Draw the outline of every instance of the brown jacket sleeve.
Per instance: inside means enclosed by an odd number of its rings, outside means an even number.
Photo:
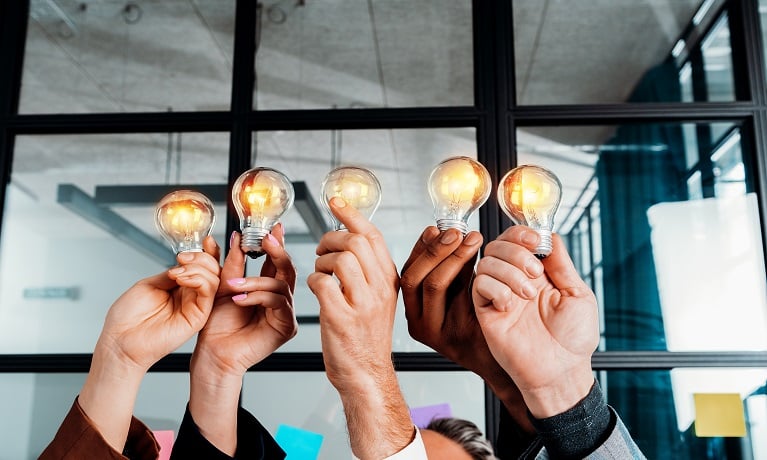
[[[40,456],[38,460],[74,460],[88,458],[111,460],[153,460],[158,458],[159,452],[159,445],[151,431],[144,424],[134,417],[132,418],[123,455],[116,451],[106,442],[79,405],[76,398],[73,404],[53,439]]]

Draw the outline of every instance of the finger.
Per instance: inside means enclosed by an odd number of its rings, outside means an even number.
[[[230,238],[230,249],[223,266],[220,277],[221,281],[219,291],[220,295],[231,295],[237,291],[233,290],[227,281],[233,279],[241,279],[244,277],[246,261],[245,256],[240,247],[240,243],[241,235],[235,231]]]
[[[203,239],[203,251],[211,255],[217,262],[220,261],[220,248],[218,244],[212,236],[209,235]]]
[[[505,241],[523,246],[531,251],[535,250],[540,241],[540,236],[536,231],[526,226],[520,225],[514,225],[503,232],[497,239],[498,240]]]
[[[246,293],[260,292],[260,291],[273,293],[279,295],[292,299],[292,292],[290,286],[284,281],[269,277],[250,277],[248,278],[237,278],[229,279],[225,281],[231,288],[231,289],[239,294]]]
[[[574,290],[578,291],[583,290],[590,291],[590,289],[578,273],[567,251],[561,238],[558,234],[552,234],[552,251],[550,255],[541,261],[547,275],[555,287],[560,290]]]
[[[274,265],[269,257],[267,257],[262,266],[260,274],[262,276],[269,276],[274,277],[276,274],[276,269]],[[276,238],[280,245],[284,247],[284,235],[282,232],[282,225],[278,223],[272,229],[270,233]],[[278,239],[278,231],[280,236]],[[263,240],[262,243],[263,246]]]
[[[268,309],[273,316],[275,320],[282,324],[282,328],[289,329],[291,333],[282,332],[293,337],[298,327],[292,301],[289,297],[265,291],[257,291],[248,293],[232,297],[235,304],[244,308],[249,307],[263,308]]]
[[[485,255],[480,261],[477,267],[477,275],[481,274],[489,276],[508,286],[511,291],[517,296],[529,300],[534,299],[538,293],[538,289],[523,270],[503,260],[490,256]]]
[[[137,285],[142,284],[148,285],[156,289],[167,291],[176,287],[177,285],[174,279],[170,277],[170,271],[175,269],[182,268],[177,266],[172,268],[165,272],[148,277],[141,280],[136,283]]]
[[[339,197],[335,197],[330,200],[329,205],[330,209],[338,220],[345,225],[350,232],[360,234],[366,237],[370,242],[371,246],[381,261],[391,259],[383,237],[378,228],[374,225],[364,216],[357,211],[353,206],[349,206],[346,201]]]
[[[262,248],[267,255],[267,258],[261,271],[261,276],[270,276],[286,282],[291,287],[291,293],[295,286],[296,276],[296,270],[291,258],[278,238],[271,234],[267,234],[262,243]]]
[[[477,232],[468,233],[463,243],[454,251],[433,271],[427,276],[423,284],[423,320],[434,331],[439,331],[444,323],[446,316],[447,301],[450,296],[454,295],[453,291],[460,289],[465,291],[469,289],[469,285],[473,271],[475,257],[482,243],[482,236]]]
[[[516,296],[512,291],[509,286],[495,278],[488,275],[478,274],[475,279],[472,290],[472,297],[478,316],[482,310],[490,306],[494,307],[496,311],[507,311],[513,308]]]
[[[328,317],[335,317],[335,313],[340,313],[344,306],[348,307],[348,303],[344,297],[340,287],[335,279],[331,276],[327,274],[319,272],[314,272],[307,277],[307,285],[319,301],[321,314],[320,316],[321,320]]]
[[[389,259],[383,261],[377,258],[377,255],[370,242],[365,236],[351,232],[337,231],[325,234],[318,245],[317,254],[321,256],[325,254],[347,252],[353,255],[362,269],[365,276],[365,280],[369,283],[385,282],[392,267],[393,262]]]
[[[315,271],[329,275],[334,274],[340,284],[340,289],[346,299],[348,299],[354,305],[361,304],[367,298],[367,292],[368,282],[357,258],[352,254],[348,252],[335,253],[327,254],[318,258],[315,262]]]
[[[419,238],[416,242],[408,258],[402,268],[401,273],[404,273],[408,268],[420,255],[426,248],[428,244],[432,242],[436,237],[440,235],[440,231],[434,226],[429,226],[424,230]]]
[[[184,266],[175,268],[168,271],[169,278],[174,279],[178,286],[193,288],[198,292],[198,296],[205,297],[205,298],[214,296],[219,284],[219,278],[217,273],[213,273],[205,267],[199,264],[189,264]]]
[[[543,275],[544,267],[541,262],[530,249],[517,243],[513,243],[503,240],[495,240],[487,245],[484,252],[484,257],[494,257],[507,263],[523,271],[529,278],[533,279]]]
[[[219,265],[218,259],[215,259],[213,255],[203,252],[182,252],[177,255],[177,260],[180,266],[193,265],[191,264],[198,265],[209,271],[217,276],[220,274],[221,267]]]

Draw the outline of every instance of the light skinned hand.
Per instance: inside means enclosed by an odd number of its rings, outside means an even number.
[[[456,228],[440,232],[434,225],[425,229],[414,246],[408,259],[403,266],[400,281],[410,335],[445,357],[482,377],[496,395],[504,404],[519,426],[529,432],[533,432],[522,396],[511,378],[492,356],[477,319],[471,297],[471,288],[476,258],[483,241],[482,235],[475,231],[467,233],[465,237]]]
[[[558,234],[553,234],[553,252],[541,261],[532,254],[540,238],[534,230],[524,226],[513,226],[488,245],[478,265],[472,291],[476,314],[492,354],[518,386],[531,413],[539,419],[561,413],[572,407],[588,394],[594,380],[591,367],[591,357],[599,342],[598,310],[595,295],[578,274]]]
[[[306,281],[320,303],[320,323],[323,357],[328,378],[339,393],[344,407],[352,450],[357,457],[364,460],[385,458],[398,452],[413,440],[415,433],[408,408],[400,391],[391,357],[393,328],[399,284],[397,271],[380,231],[355,209],[340,198],[333,198],[329,204],[334,215],[349,231],[336,231],[325,233],[318,246],[314,272]]]

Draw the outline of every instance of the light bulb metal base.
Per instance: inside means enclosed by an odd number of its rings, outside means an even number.
[[[202,248],[192,247],[193,248],[188,248],[184,249],[184,248],[179,249],[177,253],[196,252],[203,252],[203,250]]]
[[[467,223],[461,220],[453,219],[437,219],[436,223],[437,227],[440,231],[445,231],[452,228],[457,229],[465,236],[468,232],[468,227]]]
[[[252,258],[256,258],[264,254],[261,244],[263,239],[269,232],[269,230],[264,228],[247,227],[242,229],[241,247],[242,251]]]
[[[540,237],[540,241],[538,245],[535,250],[535,256],[542,260],[544,258],[551,254],[553,248],[552,243],[552,231],[545,229],[538,229],[536,230]]]

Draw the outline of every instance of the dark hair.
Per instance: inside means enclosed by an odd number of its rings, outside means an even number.
[[[452,440],[457,443],[475,460],[498,460],[494,453],[494,450],[491,444],[475,424],[467,420],[456,418],[439,418],[431,421],[426,428],[434,431]]]

